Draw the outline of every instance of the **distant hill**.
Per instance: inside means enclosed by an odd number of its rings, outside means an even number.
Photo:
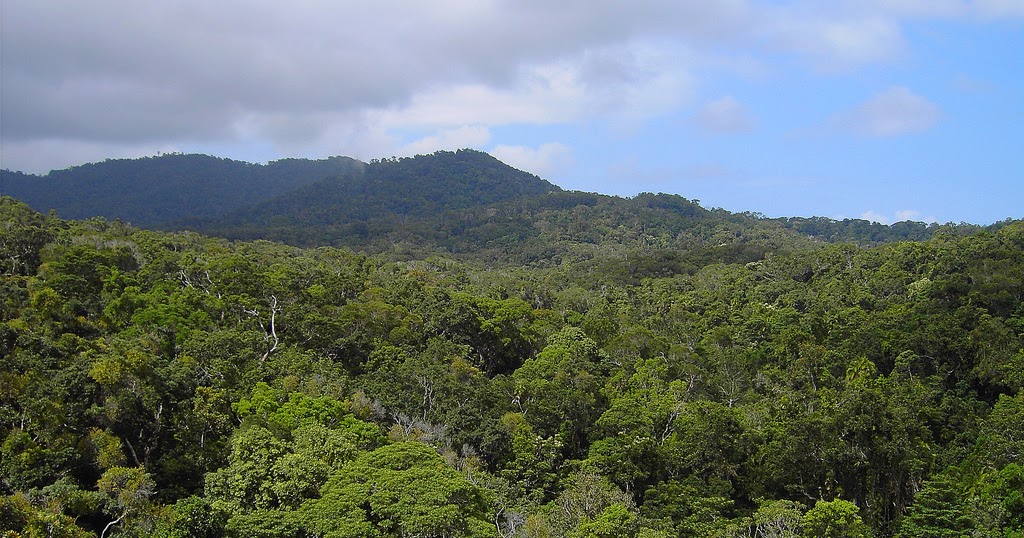
[[[387,160],[374,160],[357,171],[331,177],[300,187],[276,197],[233,212],[221,218],[191,221],[187,223],[206,230],[299,227],[305,228],[340,227],[396,217],[404,219],[430,217],[447,211],[479,206],[552,192],[560,192],[560,188],[534,175],[516,169],[483,152],[471,150],[460,150],[456,152],[442,151],[429,155]]]
[[[371,161],[363,169],[312,183],[221,217],[180,220],[171,226],[239,240],[268,239],[306,247],[327,245],[412,258],[440,252],[489,263],[556,263],[565,259],[585,260],[614,258],[628,260],[633,273],[677,273],[712,260],[751,261],[783,245],[809,245],[814,241],[776,222],[720,210],[710,211],[679,195],[645,194],[630,198],[579,192],[568,192],[536,176],[513,168],[485,153],[470,149],[397,159]]]
[[[514,168],[485,153],[472,149],[363,162],[342,156],[320,160],[286,159],[260,165],[207,156],[174,154],[131,160],[112,160],[55,171],[42,177],[3,170],[0,192],[21,199],[40,212],[54,208],[64,218],[80,219],[98,216],[127,221],[142,228],[187,229],[238,240],[268,239],[306,247],[328,245],[412,260],[440,253],[490,264],[525,264],[555,266],[571,261],[577,270],[615,276],[621,281],[693,271],[711,262],[746,263],[762,259],[768,253],[801,249],[836,242],[851,242],[866,246],[896,241],[925,241],[941,230],[961,235],[980,230],[979,226],[902,222],[889,226],[858,219],[836,220],[820,217],[767,218],[761,215],[705,208],[679,195],[644,193],[631,198],[564,190],[532,174]]]
[[[0,172],[0,195],[8,195],[21,200],[38,211],[46,212],[54,208],[63,218],[82,219],[97,216],[123,220],[142,227],[153,227],[188,218],[208,218],[226,214],[326,178],[359,172],[366,164],[348,157],[333,157],[321,160],[285,159],[262,165],[196,154],[168,154],[149,158],[108,160],[54,171],[42,176],[4,170]]]
[[[240,240],[267,239],[304,247],[335,246],[402,259],[421,259],[439,253],[496,266],[521,265],[556,267],[570,262],[576,271],[614,277],[618,283],[634,282],[641,278],[693,272],[710,263],[747,263],[762,259],[766,254],[814,248],[839,241],[867,246],[898,241],[926,240],[941,230],[961,236],[981,229],[973,225],[940,225],[906,221],[889,226],[858,219],[838,221],[821,217],[772,219],[756,214],[705,208],[679,195],[643,193],[631,198],[592,193],[565,191],[515,170],[506,181],[464,182],[465,169],[478,170],[472,163],[498,163],[492,157],[473,151],[370,163],[362,177],[324,180],[219,219],[181,223],[185,227],[211,235]]]

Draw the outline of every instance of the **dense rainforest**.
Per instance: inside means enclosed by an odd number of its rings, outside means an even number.
[[[344,156],[318,160],[300,159],[284,159],[261,165],[204,155],[169,153],[153,157],[134,159],[114,159],[53,171],[43,176],[0,169],[0,195],[12,196],[42,211],[56,209],[64,218],[90,218],[96,216],[129,221],[138,226],[151,227],[188,218],[201,219],[223,215],[273,198],[312,183],[343,174],[358,174],[366,164]]]
[[[628,199],[509,185],[507,192],[476,206],[456,197],[440,198],[430,213],[379,198],[377,212],[340,222],[340,198],[323,197],[333,211],[266,215],[252,208],[219,223],[244,236],[265,227],[277,241],[179,230],[146,230],[105,218],[67,220],[0,197],[0,528],[2,536],[325,537],[443,536],[542,537],[1024,537],[1024,221],[1007,221],[994,226],[873,225],[817,219],[774,219],[707,209],[677,196],[643,195]],[[276,201],[279,209],[308,207],[299,189]],[[360,244],[341,230],[366,225]],[[412,165],[414,160],[392,160],[368,167]],[[482,187],[463,181],[446,194]]]
[[[953,227],[907,221],[888,226],[860,219],[796,218],[769,219],[759,215],[710,210],[679,196],[646,194],[632,198],[566,191],[538,177],[511,167],[485,153],[470,149],[405,158],[377,159],[364,163],[344,156],[320,160],[285,159],[261,165],[202,155],[167,154],[148,158],[111,160],[54,171],[42,176],[0,169],[0,195],[11,196],[44,213],[54,210],[64,218],[83,219],[99,216],[150,229],[177,230],[188,229],[231,239],[268,239],[299,246],[334,246],[407,259],[424,258],[438,251],[508,263],[561,263],[564,256],[593,258],[587,247],[599,242],[602,250],[629,250],[641,256],[677,257],[685,249],[689,258],[715,254],[689,251],[694,247],[749,244],[776,246],[812,237],[819,241],[872,245],[899,240],[928,240],[936,231],[970,233],[981,228],[961,223]]]

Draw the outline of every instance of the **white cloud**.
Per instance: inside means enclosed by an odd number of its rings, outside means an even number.
[[[878,93],[865,102],[851,110],[833,117],[830,123],[833,127],[860,135],[872,137],[889,137],[925,131],[933,127],[941,117],[941,111],[938,106],[927,99],[902,86],[894,86]]]
[[[572,148],[562,143],[553,142],[540,145],[535,148],[511,145],[500,145],[491,149],[490,153],[496,158],[518,169],[547,178],[554,176],[572,165],[574,161]]]
[[[920,211],[908,209],[896,210],[892,216],[889,216],[872,210],[868,210],[862,213],[860,218],[870,221],[886,225],[890,225],[897,222],[909,221],[931,223],[937,222],[936,217],[922,217]]]
[[[896,17],[931,18],[956,18],[968,16],[978,11],[978,2],[974,2],[962,0],[860,0],[855,4],[851,4],[851,9]]]
[[[971,3],[973,13],[984,18],[1024,17],[1024,3],[1019,0],[978,0]]]
[[[891,224],[892,220],[888,217],[882,214],[876,212],[872,210],[867,210],[861,214],[861,218],[869,221],[886,225]]]
[[[615,118],[645,118],[668,112],[691,97],[695,83],[685,69],[685,54],[654,50],[645,44],[629,44],[621,47],[602,50],[588,50],[579,54],[549,62],[521,67],[516,78],[503,87],[477,82],[449,85],[437,85],[379,113],[377,117],[381,124],[398,128],[411,126],[438,127],[471,123],[488,125],[519,124],[545,125],[569,122],[596,116]]]
[[[887,61],[902,54],[906,47],[898,20],[865,14],[843,17],[832,14],[797,17],[787,12],[776,12],[766,15],[764,34],[768,41],[783,49],[796,51],[808,58],[819,69],[825,71],[840,71],[866,64]]]
[[[726,96],[707,103],[691,118],[703,131],[714,134],[736,134],[750,132],[756,127],[756,120],[749,110],[732,96]]]
[[[172,144],[127,144],[73,140],[58,140],[4,141],[0,144],[0,168],[22,171],[27,173],[44,174],[52,170],[58,170],[85,163],[101,161],[105,159],[136,158],[156,155],[161,152],[166,153],[181,151],[181,148]],[[10,160],[9,156],[19,156]]]
[[[479,148],[487,144],[491,138],[490,131],[485,127],[468,125],[452,129],[447,129],[415,141],[405,146],[399,152],[403,154],[428,154],[440,150],[454,150],[464,148]]]
[[[546,124],[574,120],[583,115],[584,91],[569,66],[547,65],[528,69],[521,82],[512,88],[496,87],[481,83],[472,83],[438,87],[419,93],[406,102],[374,114],[382,125],[394,128],[413,126],[436,128],[454,124],[475,123],[493,125],[512,123]]]
[[[3,46],[2,108],[4,159],[11,166],[43,161],[59,143],[132,148],[244,146],[275,149],[316,148],[335,154],[379,150],[381,155],[416,146],[397,133],[453,131],[470,125],[485,128],[511,124],[550,124],[580,121],[639,122],[673,112],[690,102],[700,82],[694,69],[703,59],[775,61],[796,56],[824,69],[848,69],[898,58],[906,46],[902,28],[908,19],[928,17],[1024,17],[1024,3],[1017,0],[920,0],[809,2],[653,0],[622,2],[467,0],[346,2],[311,0],[300,2],[182,0],[171,2],[5,0],[0,21]],[[913,119],[889,128],[869,121],[868,132],[902,132],[923,122]]]
[[[920,212],[915,210],[899,210],[895,212],[895,221],[901,221],[912,220],[919,217]]]
[[[933,216],[922,216],[921,212],[916,210],[897,210],[894,215],[894,222],[910,221],[932,223],[937,222],[937,219]]]

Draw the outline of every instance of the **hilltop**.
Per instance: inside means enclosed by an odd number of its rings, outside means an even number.
[[[287,159],[260,165],[202,155],[171,154],[148,158],[112,160],[55,171],[42,177],[3,170],[2,190],[43,213],[53,208],[61,217],[118,219],[147,229],[188,230],[239,240],[267,239],[305,247],[326,246],[345,247],[400,259],[414,259],[439,254],[491,264],[575,265],[579,271],[595,269],[627,280],[693,271],[710,262],[752,262],[770,253],[836,242],[851,242],[866,246],[894,241],[925,240],[941,229],[961,235],[982,229],[972,225],[943,226],[918,222],[903,222],[888,226],[857,219],[838,221],[820,217],[767,218],[760,215],[704,208],[697,202],[678,195],[645,193],[629,198],[565,190],[537,176],[514,168],[485,153],[473,149],[363,162],[341,156],[321,160]]]
[[[211,218],[266,200],[325,178],[361,171],[365,163],[346,157],[332,157],[320,160],[284,159],[262,165],[204,155],[172,153],[138,159],[113,159],[52,171],[42,176],[7,170],[0,171],[0,194],[20,199],[39,212],[54,210],[64,218],[83,219],[99,216],[126,221],[141,227],[156,227],[187,218]]]

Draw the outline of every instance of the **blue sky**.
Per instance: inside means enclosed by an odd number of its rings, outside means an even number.
[[[696,1],[637,0],[625,2],[459,0],[347,2],[308,0],[300,2],[245,1],[152,3],[115,0],[75,3],[42,0],[5,0],[0,9],[0,166],[35,173],[108,158],[144,156],[169,151],[200,152],[257,162],[287,157],[346,155],[366,160],[471,146],[567,188],[629,196],[643,191],[676,193],[710,206],[769,215],[987,223],[1024,214],[1024,0]]]

